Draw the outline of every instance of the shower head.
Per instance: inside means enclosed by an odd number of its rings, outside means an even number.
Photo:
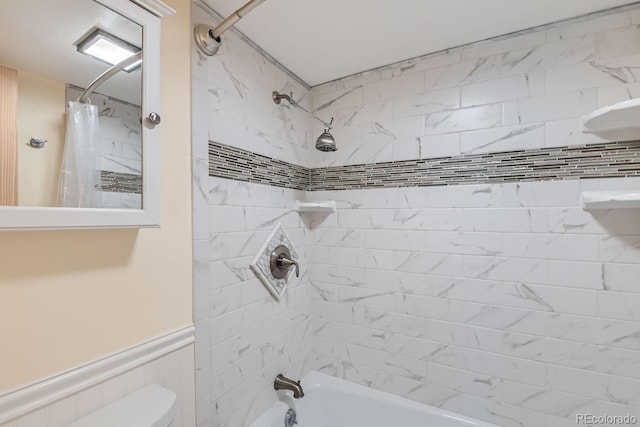
[[[324,132],[316,139],[316,149],[325,152],[332,152],[337,151],[336,142],[330,132],[333,126],[334,118],[328,123],[324,121],[297,103],[293,98],[293,94],[290,96],[285,94],[281,94],[277,91],[272,91],[272,100],[279,105],[283,99],[288,101],[290,105],[294,106],[313,118],[324,126]]]
[[[331,134],[329,128],[325,128],[323,133],[317,138],[316,143],[316,149],[323,152],[332,152],[337,151],[336,143],[335,140]]]

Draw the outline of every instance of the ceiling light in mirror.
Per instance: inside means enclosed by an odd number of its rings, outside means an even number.
[[[109,64],[114,65],[119,63],[131,56],[141,51],[141,49],[111,34],[99,29],[96,29],[81,40],[77,45],[78,52],[84,53]],[[142,61],[138,61],[123,70],[130,72],[136,69],[141,65]]]

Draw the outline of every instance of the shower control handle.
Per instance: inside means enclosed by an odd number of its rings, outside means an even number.
[[[295,271],[296,277],[299,277],[299,265],[297,261],[289,259],[281,255],[281,256],[278,257],[277,261],[277,265],[282,268],[284,268],[288,270],[291,266],[295,266]]]
[[[271,272],[275,278],[282,279],[286,277],[290,267],[295,266],[295,271],[296,277],[299,277],[299,266],[298,262],[292,259],[289,249],[285,245],[280,245],[272,251],[270,259],[270,266]]]

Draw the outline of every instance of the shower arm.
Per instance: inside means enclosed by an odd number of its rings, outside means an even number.
[[[228,17],[221,22],[218,26],[211,30],[210,29],[210,34],[214,39],[218,39],[225,31],[231,27],[243,17],[265,0],[251,0],[243,6],[237,10]]]
[[[85,90],[77,100],[79,103],[90,103],[89,96],[91,96],[96,89],[114,75],[142,59],[143,52],[141,51],[136,54],[129,57],[119,63],[114,65],[94,80]]]
[[[291,105],[301,110],[314,119],[323,125],[327,130],[331,130],[333,124],[334,118],[332,117],[330,122],[328,123],[324,121],[317,117],[317,116],[300,105],[294,100],[293,100],[291,96],[274,91],[272,94],[272,98],[275,104],[280,104],[281,100],[284,99],[288,101]]]

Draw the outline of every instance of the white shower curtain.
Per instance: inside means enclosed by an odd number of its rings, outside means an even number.
[[[101,198],[99,156],[98,146],[99,130],[98,110],[96,106],[77,102],[69,102],[67,110],[67,122],[65,143],[59,184],[58,205],[62,207],[73,207],[96,208],[101,206]]]

